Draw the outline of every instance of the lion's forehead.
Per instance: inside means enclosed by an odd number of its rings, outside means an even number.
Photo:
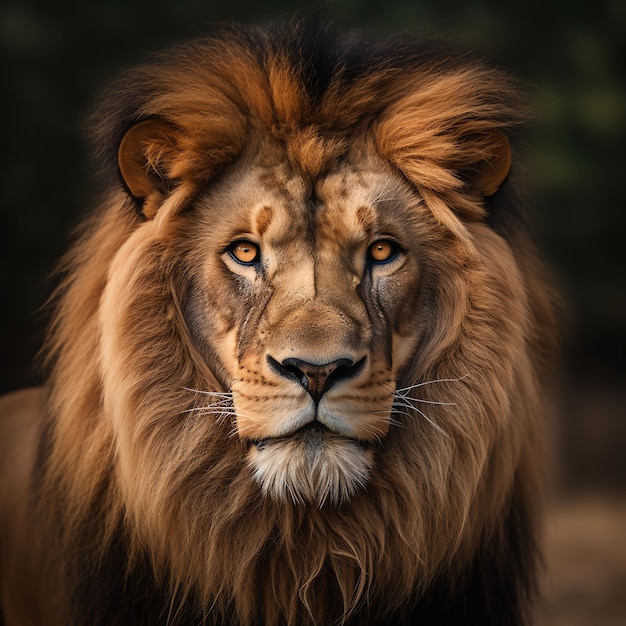
[[[255,164],[235,173],[210,203],[219,207],[226,238],[232,238],[242,234],[251,234],[265,245],[277,249],[295,248],[303,255],[315,245],[317,254],[322,246],[334,251],[346,245],[355,245],[383,231],[402,214],[404,204],[397,202],[388,203],[390,198],[397,199],[407,192],[400,181],[383,162],[371,158],[364,163],[345,163],[314,179],[284,164]],[[214,214],[210,216],[212,230],[216,227]],[[308,247],[301,247],[304,241]]]

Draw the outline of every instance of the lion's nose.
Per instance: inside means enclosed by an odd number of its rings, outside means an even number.
[[[364,358],[355,363],[352,359],[342,358],[329,362],[317,364],[296,358],[287,358],[280,363],[268,355],[268,361],[273,369],[279,374],[289,379],[298,381],[307,391],[317,405],[322,397],[333,385],[340,381],[355,377],[362,369]]]

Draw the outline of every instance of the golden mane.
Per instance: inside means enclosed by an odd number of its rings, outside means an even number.
[[[542,432],[540,382],[553,345],[553,312],[535,255],[520,223],[521,204],[512,173],[496,194],[497,162],[508,160],[508,141],[527,117],[509,78],[438,44],[395,40],[374,44],[297,24],[293,28],[219,29],[206,38],[176,47],[125,74],[110,90],[95,115],[94,138],[103,177],[110,181],[100,202],[65,259],[46,351],[49,370],[46,431],[40,454],[39,507],[42,531],[54,535],[66,591],[77,599],[67,623],[184,623],[292,624],[370,623],[411,613],[429,624],[447,623],[446,611],[472,583],[475,603],[490,607],[476,624],[522,623],[533,588]],[[181,220],[198,195],[246,155],[279,145],[303,177],[320,178],[357,144],[366,146],[388,163],[421,200],[417,215],[433,237],[424,246],[429,279],[419,293],[427,325],[397,388],[420,385],[431,422],[410,420],[386,434],[367,488],[342,505],[318,507],[266,499],[255,484],[229,420],[186,419],[204,400],[191,390],[224,392],[218,361],[204,359],[185,322],[184,300],[195,270],[182,258],[195,244]],[[160,132],[141,139],[143,154],[156,182],[148,188],[118,175],[118,150],[129,129],[149,120],[158,120]],[[445,393],[426,382],[446,380]]]

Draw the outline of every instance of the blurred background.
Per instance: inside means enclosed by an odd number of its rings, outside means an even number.
[[[527,141],[527,162],[534,206],[533,225],[538,244],[554,268],[556,282],[567,303],[563,354],[554,396],[547,400],[553,420],[554,462],[547,480],[551,493],[547,526],[546,598],[536,620],[540,626],[623,626],[626,621],[626,214],[622,185],[626,176],[626,86],[624,80],[626,4],[623,0],[524,0],[475,0],[463,3],[438,0],[334,0],[320,5],[341,32],[358,26],[381,34],[409,29],[444,36],[521,77],[538,114]],[[312,5],[285,0],[107,0],[39,2],[24,0],[2,0],[0,7],[0,44],[3,64],[0,219],[0,392],[8,391],[40,380],[32,362],[41,342],[45,319],[38,311],[51,290],[50,271],[67,245],[70,231],[90,205],[90,182],[81,125],[100,87],[121,68],[174,41],[202,33],[204,25],[214,20],[253,22],[289,16]]]

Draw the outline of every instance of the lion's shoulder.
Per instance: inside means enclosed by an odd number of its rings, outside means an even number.
[[[38,387],[10,393],[0,398],[0,524],[3,530],[3,537],[6,533],[13,538],[22,525],[29,493],[31,489],[30,481],[36,457],[42,412],[43,392]]]
[[[0,610],[9,624],[40,624],[47,610],[43,610],[38,601],[46,596],[41,594],[43,586],[40,576],[43,565],[32,532],[32,523],[36,522],[30,508],[33,502],[32,475],[36,462],[43,412],[44,393],[42,388],[31,388],[10,393],[0,398],[0,523],[2,542],[0,546],[2,557],[0,563],[2,587],[2,606]],[[55,624],[54,618],[48,614],[46,623]]]
[[[28,477],[34,461],[34,457],[37,444],[37,435],[41,421],[43,398],[43,388],[30,388],[13,392],[0,397],[0,491],[3,503],[7,498],[15,498],[16,494],[24,491],[21,487]]]

